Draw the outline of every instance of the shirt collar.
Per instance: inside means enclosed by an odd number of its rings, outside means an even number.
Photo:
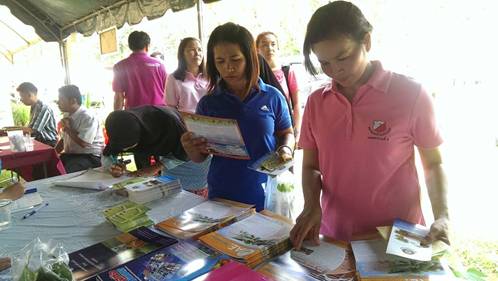
[[[227,92],[226,88],[222,86],[220,82],[219,81],[213,92],[214,95],[219,95],[226,94]],[[259,93],[260,92],[267,93],[269,90],[268,85],[263,82],[261,78],[258,78]],[[254,91],[258,91],[254,88],[252,88],[250,93],[249,94],[249,95],[253,94]]]
[[[132,56],[148,56],[148,53],[144,51],[134,51],[129,55]]]
[[[369,80],[364,84],[386,94],[389,88],[392,72],[384,70],[380,61],[370,61],[374,67],[374,71],[372,75]],[[322,93],[324,95],[331,93],[337,92],[336,83],[332,81],[323,88]]]

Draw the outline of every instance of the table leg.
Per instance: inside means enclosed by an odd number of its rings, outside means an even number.
[[[47,178],[48,177],[47,168],[47,163],[45,162],[43,162],[43,166],[44,178]]]

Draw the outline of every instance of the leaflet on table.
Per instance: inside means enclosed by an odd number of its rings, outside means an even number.
[[[420,261],[430,261],[432,258],[432,245],[422,245],[421,242],[429,232],[429,228],[425,227],[425,226],[413,224],[398,219],[394,221],[391,233],[388,241],[386,253],[394,258],[402,258]]]
[[[170,218],[157,224],[156,227],[172,235],[182,238],[195,238],[241,219],[251,214],[251,212],[253,205],[249,205],[233,201],[221,199],[214,199],[218,201],[208,200],[190,209],[175,217]]]
[[[123,232],[127,232],[133,229],[144,226],[150,226],[155,223],[149,219],[146,213],[150,210],[148,207],[129,201],[124,202],[107,209],[103,210],[104,217],[121,231]]]
[[[254,214],[238,222],[232,224],[214,232],[201,236],[200,240],[211,247],[236,259],[252,267],[272,257],[280,254],[290,249],[289,231],[292,227],[292,223],[285,218],[264,210],[263,212]]]
[[[208,148],[212,154],[225,157],[240,159],[250,159],[249,155],[240,131],[237,120],[233,119],[219,118],[181,112],[185,124],[188,130],[197,136],[206,138],[207,142]]]
[[[128,233],[124,233],[103,242],[99,243],[93,245],[69,254],[69,265],[73,273],[74,280],[84,280],[96,274],[123,264],[129,261],[163,247],[176,243],[176,239],[161,235],[147,228],[141,227]]]
[[[419,278],[416,280],[452,280],[448,279],[451,274],[444,262],[437,261],[425,269],[417,269],[417,272],[411,272],[407,270],[399,272],[392,267],[392,260],[386,253],[386,241],[382,239],[378,239],[376,240],[366,240],[352,241],[351,244],[356,262],[356,268],[361,280],[378,280],[378,278],[393,280],[413,280],[409,278]]]
[[[284,172],[290,168],[294,165],[294,161],[292,159],[288,161],[283,161],[277,152],[269,152],[248,167],[259,172],[267,174],[276,176]]]
[[[56,186],[71,187],[99,190],[104,190],[109,188],[116,184],[131,179],[127,176],[123,176],[116,178],[106,171],[102,169],[98,168],[96,169],[90,169],[83,172],[74,177],[68,179],[56,181],[52,183]]]
[[[171,280],[182,281],[191,280],[197,277],[223,265],[230,261],[229,257],[222,255],[195,241],[179,241],[178,243],[168,247],[165,247],[129,262],[123,265],[99,274],[91,280],[108,281],[106,280],[136,281],[147,280],[162,281]]]

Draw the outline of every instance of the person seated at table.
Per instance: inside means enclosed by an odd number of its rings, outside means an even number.
[[[251,160],[243,160],[214,156],[210,165],[208,178],[209,198],[218,197],[255,205],[258,212],[264,208],[265,196],[264,189],[268,181],[267,175],[248,168],[253,162],[268,153],[274,151],[278,152],[283,159],[291,159],[293,154],[294,138],[291,120],[285,99],[277,89],[264,83],[259,77],[259,66],[257,53],[253,38],[248,29],[233,23],[227,23],[216,27],[209,37],[207,52],[207,71],[210,83],[209,87],[210,92],[200,100],[196,110],[197,114],[215,117],[228,118],[237,120]],[[205,160],[210,154],[205,138],[195,136],[192,132],[187,132],[182,137],[182,143],[191,160],[200,162]]]
[[[83,170],[91,168],[99,167],[101,162],[101,153],[104,145],[103,132],[96,117],[85,108],[82,104],[82,97],[79,88],[74,85],[66,85],[59,89],[58,107],[64,113],[64,117],[61,121],[62,131],[61,138],[54,149],[58,152],[66,170],[69,173]]]
[[[27,106],[30,106],[30,119],[27,127],[21,127],[25,134],[30,134],[35,137],[36,140],[53,147],[57,144],[57,137],[56,124],[53,111],[49,106],[38,99],[37,91],[38,91],[34,84],[29,82],[22,82],[17,88],[21,102]]]
[[[210,158],[201,163],[195,163],[189,160],[180,142],[180,137],[186,130],[178,111],[172,107],[154,106],[144,106],[136,108],[112,112],[107,118],[105,124],[109,142],[103,152],[103,166],[108,169],[112,175],[117,177],[127,172],[124,163],[116,163],[116,156],[123,152],[141,153],[159,156],[155,164],[148,167],[142,168],[130,174],[133,176],[153,176],[162,170],[163,175],[171,176],[180,180],[183,189],[207,198],[207,174]],[[115,156],[109,158],[106,156]]]

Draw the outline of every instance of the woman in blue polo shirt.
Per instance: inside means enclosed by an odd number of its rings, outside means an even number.
[[[197,107],[198,114],[216,117],[236,119],[238,123],[251,160],[241,160],[214,156],[211,162],[208,177],[209,198],[218,197],[255,205],[258,211],[264,209],[264,188],[268,179],[267,175],[247,168],[254,161],[271,151],[277,151],[284,160],[292,157],[295,142],[289,113],[285,99],[277,89],[262,82],[259,78],[259,69],[257,53],[253,38],[247,29],[234,23],[228,23],[216,27],[209,37],[207,49],[207,71],[209,79],[209,93],[200,100]],[[201,162],[209,155],[204,138],[195,138],[191,132],[187,132],[182,137],[182,143],[188,156],[195,162]]]

